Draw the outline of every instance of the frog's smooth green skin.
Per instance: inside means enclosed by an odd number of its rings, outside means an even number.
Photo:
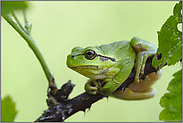
[[[134,82],[137,83],[139,82],[139,75],[143,74],[146,61],[148,57],[153,57],[156,52],[157,48],[151,44],[138,38],[134,37],[129,41],[123,41],[115,42],[110,44],[98,46],[90,46],[85,48],[77,47],[73,48],[70,55],[67,56],[67,66],[77,72],[89,78],[91,82],[87,82],[85,86],[85,91],[86,89],[87,93],[94,94],[98,93],[98,92],[104,95],[109,95],[117,89],[127,78],[130,74],[135,64],[135,69],[136,73]],[[105,82],[105,85],[98,85],[97,81],[99,80]]]

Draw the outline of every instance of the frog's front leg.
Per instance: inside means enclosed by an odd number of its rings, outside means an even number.
[[[111,94],[113,92],[127,79],[131,72],[134,65],[134,61],[130,59],[124,59],[126,60],[121,60],[113,66],[110,68],[109,69],[107,73],[109,74],[117,71],[117,72],[114,77],[109,79],[106,79],[102,82],[106,82],[106,84],[101,88],[100,89],[100,93],[103,95],[107,96]]]
[[[137,55],[136,58],[135,65],[135,69],[136,73],[134,82],[137,83],[139,83],[139,76],[144,74],[145,63],[146,63],[147,58],[154,56],[157,50],[157,48],[150,43],[135,37],[131,39],[130,43],[133,48],[133,49]]]
[[[98,92],[99,87],[99,83],[97,83],[94,79],[93,81],[89,79],[85,85],[85,87],[84,87],[86,92],[89,94],[94,95],[96,95]]]

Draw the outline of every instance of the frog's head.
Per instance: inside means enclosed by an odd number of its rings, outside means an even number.
[[[106,74],[109,68],[116,63],[116,59],[112,57],[106,55],[106,51],[104,55],[104,52],[101,48],[96,46],[94,47],[90,46],[90,47],[83,48],[79,47],[76,47],[72,49],[71,54],[70,53],[67,57],[67,66],[77,72],[83,75],[92,79],[101,79],[106,78]]]

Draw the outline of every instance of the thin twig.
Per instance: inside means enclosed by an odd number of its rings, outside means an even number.
[[[25,24],[26,31],[27,35],[28,35],[32,38],[31,32],[32,24],[29,24],[27,17],[26,12],[24,9],[23,12]]]
[[[26,33],[26,31],[23,27],[21,23],[18,18],[14,12],[13,10],[12,13],[12,14],[20,28]]]
[[[42,54],[36,44],[34,40],[28,35],[26,33],[19,25],[14,22],[14,20],[12,20],[12,18],[7,15],[2,15],[3,18],[18,32],[25,40],[28,44],[28,45],[32,50],[36,56],[41,65],[44,72],[49,83],[49,87],[52,87],[51,91],[52,90],[54,94],[57,90],[58,89],[54,79],[51,73],[45,60]]]

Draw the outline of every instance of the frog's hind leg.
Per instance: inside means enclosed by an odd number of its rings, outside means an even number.
[[[144,73],[145,64],[147,60],[147,58],[152,57],[155,55],[157,48],[150,43],[135,37],[131,39],[130,44],[133,48],[133,49],[137,55],[136,57],[135,64],[135,69],[136,73],[134,82],[137,83],[139,82],[139,75],[143,75]]]
[[[155,93],[155,89],[151,88],[152,84],[154,84],[155,81],[160,78],[161,74],[161,71],[158,71],[157,74],[154,72],[146,76],[146,79],[144,80],[141,79],[139,83],[134,83],[134,82],[129,85],[125,90],[118,90],[112,93],[111,96],[122,99],[129,100],[140,100],[149,98],[153,97]]]
[[[141,51],[143,52],[138,52],[136,58],[135,65],[136,75],[135,73],[135,78],[134,82],[137,83],[139,82],[139,76],[144,74],[145,65],[148,58],[155,55],[156,51]]]

